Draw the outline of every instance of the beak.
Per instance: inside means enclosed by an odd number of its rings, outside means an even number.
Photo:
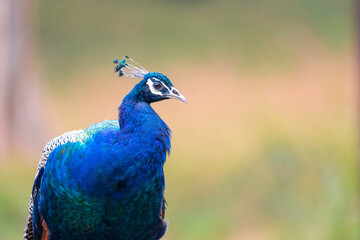
[[[186,99],[177,89],[173,88],[172,87],[171,92],[168,93],[170,94],[165,95],[169,98],[176,99],[181,101],[187,104],[187,100]]]

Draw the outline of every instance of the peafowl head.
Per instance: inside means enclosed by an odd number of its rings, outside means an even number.
[[[181,101],[187,103],[186,98],[174,87],[172,83],[167,76],[161,73],[155,72],[149,72],[144,68],[133,60],[127,56],[121,60],[115,59],[113,63],[117,64],[115,68],[115,72],[119,72],[119,77],[123,76],[127,76],[133,78],[140,78],[142,79],[133,89],[128,95],[132,97],[145,102],[150,103],[159,101],[167,99],[176,99]]]

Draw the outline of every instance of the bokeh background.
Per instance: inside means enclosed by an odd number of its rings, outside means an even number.
[[[349,240],[360,239],[359,177],[357,107],[357,82],[358,68],[356,39],[355,2],[346,0],[258,0],[207,0],[102,1],[98,0],[56,1],[39,0],[28,3],[18,0],[1,0],[0,5],[0,205],[0,240],[21,239],[27,215],[28,201],[37,164],[42,148],[48,140],[66,131],[86,128],[93,123],[116,118],[118,105],[137,80],[117,77],[113,72],[113,58],[129,55],[150,71],[165,72],[188,100],[187,105],[174,101],[165,101],[152,105],[173,130],[173,150],[165,166],[167,210],[165,218],[171,221],[165,240],[219,239],[234,240],[280,240],[284,239]]]

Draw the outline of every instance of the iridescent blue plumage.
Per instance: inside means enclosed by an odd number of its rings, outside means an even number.
[[[50,240],[121,239],[160,239],[166,231],[168,223],[163,220],[165,207],[164,193],[165,185],[163,166],[171,147],[170,139],[171,130],[152,108],[150,103],[170,98],[176,99],[186,102],[185,98],[175,89],[170,81],[165,75],[158,73],[145,73],[142,79],[124,99],[119,108],[119,119],[94,124],[82,132],[76,132],[76,137],[63,143],[56,144],[47,159],[45,167],[40,164],[32,195],[33,209],[30,219],[32,228],[34,232],[34,239],[44,239],[44,225]],[[33,238],[25,235],[24,240]]]

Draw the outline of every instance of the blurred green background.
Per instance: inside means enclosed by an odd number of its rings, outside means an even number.
[[[38,113],[45,124],[38,146],[24,149],[15,144],[0,158],[0,239],[9,240],[21,238],[27,215],[28,201],[37,164],[42,148],[48,140],[66,131],[86,128],[93,123],[116,118],[118,105],[137,80],[117,77],[113,72],[113,58],[129,55],[148,70],[165,73],[188,100],[188,105],[170,100],[152,105],[173,130],[173,150],[165,166],[167,210],[166,217],[170,222],[168,231],[164,238],[170,240],[214,239],[239,240],[305,239],[328,240],[360,240],[359,180],[357,106],[357,80],[355,2],[344,0],[274,0],[270,1],[230,0],[222,1],[208,0],[102,1],[98,0],[52,1],[38,0],[29,8],[31,19],[26,27],[32,29],[33,49],[40,95],[42,104]],[[26,63],[19,63],[18,72]]]

